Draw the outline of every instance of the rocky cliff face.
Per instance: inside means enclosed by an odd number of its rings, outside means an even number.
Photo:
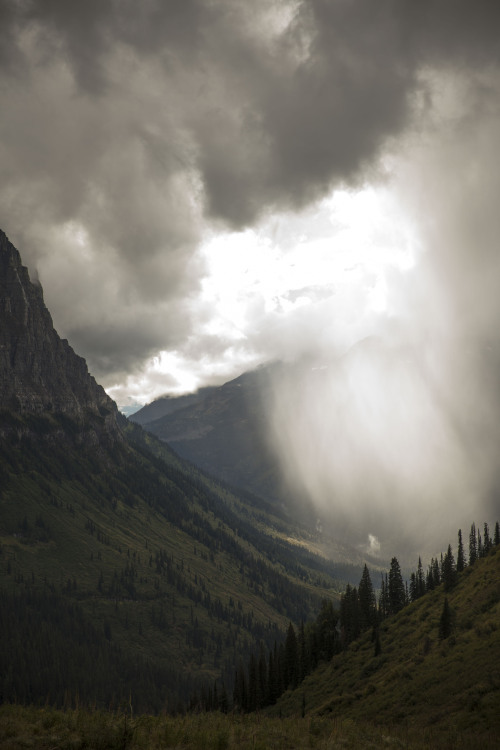
[[[53,327],[51,316],[44,303],[42,289],[39,284],[31,282],[27,268],[23,266],[18,252],[0,229],[0,409],[22,414],[61,413],[80,423],[91,417],[97,418],[106,433],[110,434],[116,431],[118,414],[115,404],[89,373],[84,359],[76,354],[66,340],[61,339]]]

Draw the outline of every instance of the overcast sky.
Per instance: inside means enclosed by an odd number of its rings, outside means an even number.
[[[88,362],[90,370],[120,405],[226,380],[263,361],[306,354],[319,359],[344,352],[365,336],[376,335],[394,346],[407,345],[424,352],[424,380],[449,395],[453,426],[437,417],[436,430],[456,432],[458,402],[470,403],[482,382],[480,414],[496,414],[496,379],[489,374],[488,387],[475,352],[468,361],[468,386],[461,377],[464,342],[497,340],[500,316],[499,267],[500,6],[496,0],[252,0],[86,0],[0,0],[0,225],[20,252],[33,277],[38,275],[56,328]],[[430,429],[426,420],[407,439],[420,439]],[[424,408],[436,413],[426,385]]]

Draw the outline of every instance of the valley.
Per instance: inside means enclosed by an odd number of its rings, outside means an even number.
[[[87,371],[86,364],[55,332],[40,289],[32,284],[16,250],[2,234],[0,296],[5,311],[0,339],[0,602],[0,738],[5,748],[21,748],[26,733],[38,733],[42,747],[95,746],[95,736],[104,737],[102,747],[234,747],[251,740],[253,747],[373,747],[389,738],[410,748],[445,747],[458,736],[466,748],[487,747],[498,734],[500,687],[496,666],[499,658],[499,523],[493,537],[474,531],[468,566],[462,558],[458,567],[451,551],[431,562],[426,583],[420,569],[405,586],[401,577],[398,608],[390,610],[391,576],[399,564],[393,557],[387,585],[388,562],[351,548],[329,529],[318,530],[315,517],[303,519],[265,487],[263,467],[271,454],[256,455],[255,495],[244,474],[252,475],[252,460],[228,461],[234,473],[224,473],[219,462],[227,445],[249,420],[249,402],[258,413],[246,445],[233,439],[235,455],[252,456],[260,419],[256,396],[248,400],[249,384],[267,376],[261,371],[167,406],[168,413],[148,423],[162,439],[125,418]],[[162,419],[168,416],[187,443],[213,447],[213,472],[207,472],[196,454],[182,457],[162,433]],[[377,590],[371,590],[370,616],[360,620],[357,599],[368,564]],[[446,632],[440,631],[444,602],[449,610]],[[202,443],[211,432],[221,439]]]

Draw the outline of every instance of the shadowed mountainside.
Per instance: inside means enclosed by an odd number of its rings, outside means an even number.
[[[282,505],[285,499],[278,462],[269,444],[269,427],[267,419],[271,394],[271,379],[273,372],[280,365],[271,365],[246,373],[222,386],[200,389],[197,393],[175,398],[159,399],[136,413],[130,418],[171,446],[179,454],[201,468],[235,486],[249,491],[276,504]]]

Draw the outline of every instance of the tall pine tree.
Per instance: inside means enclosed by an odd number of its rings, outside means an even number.
[[[463,572],[465,565],[465,561],[461,529],[459,529],[458,534],[457,564],[456,562],[456,566],[457,572]]]
[[[399,563],[396,557],[391,558],[391,564],[388,579],[388,593],[390,614],[395,614],[401,610],[405,606],[406,600],[406,594]]]
[[[483,551],[483,556],[488,555],[490,550],[492,546],[492,541],[489,532],[489,527],[487,522],[484,522],[484,528]]]
[[[442,572],[442,577],[444,584],[445,590],[449,590],[455,585],[456,581],[456,567],[454,557],[452,552],[451,545],[448,545],[447,551],[443,559]]]
[[[369,571],[365,563],[358,589],[358,593],[360,621],[360,626],[362,630],[374,625],[376,621],[376,600]]]
[[[382,620],[388,616],[389,612],[389,600],[388,583],[387,572],[384,577],[382,574],[381,587],[379,596],[378,613],[379,619]]]
[[[473,565],[476,561],[478,556],[478,551],[476,531],[475,523],[472,523],[470,532],[469,537],[469,565]]]
[[[285,688],[291,687],[293,688],[297,687],[299,677],[298,644],[296,634],[292,623],[290,621],[287,633],[285,644],[284,682]]]
[[[440,640],[448,638],[451,634],[453,629],[453,622],[452,613],[450,609],[447,596],[444,602],[442,613],[440,618],[438,635]]]

